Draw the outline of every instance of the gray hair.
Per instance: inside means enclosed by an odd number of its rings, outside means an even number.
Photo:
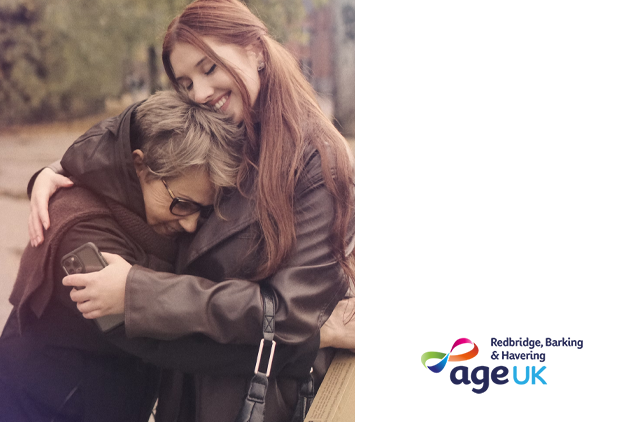
[[[193,103],[182,95],[171,90],[157,92],[136,108],[136,123],[142,143],[141,149],[144,155],[144,163],[149,167],[156,178],[173,178],[181,176],[190,168],[203,166],[207,169],[210,180],[215,186],[220,195],[222,188],[235,187],[239,166],[242,160],[242,151],[245,140],[244,129],[232,123],[206,106]]]

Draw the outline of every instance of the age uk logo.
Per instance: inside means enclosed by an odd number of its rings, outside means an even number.
[[[454,385],[458,385],[462,384],[466,385],[475,384],[481,388],[472,388],[472,391],[477,394],[481,394],[488,390],[489,386],[489,378],[493,384],[504,385],[510,381],[506,378],[509,374],[509,368],[502,366],[495,367],[492,371],[488,366],[479,366],[473,369],[470,376],[469,368],[465,366],[457,366],[450,371],[450,380]],[[479,354],[479,350],[476,344],[467,338],[461,338],[455,341],[450,351],[446,354],[440,352],[432,351],[424,353],[421,358],[422,364],[431,371],[435,373],[441,372],[449,361],[457,362],[470,360]],[[537,378],[542,384],[547,385],[547,382],[540,376],[547,367],[543,366],[537,372],[536,367],[532,366],[530,372],[530,367],[526,366],[525,379],[520,380],[518,374],[517,366],[513,366],[513,379],[517,385],[526,385],[531,378],[533,386]],[[472,344],[473,348],[468,352],[456,355],[451,354],[454,349],[463,344]],[[426,362],[431,359],[441,359],[436,365],[427,366]]]
[[[423,365],[435,373],[441,372],[444,368],[448,360],[453,362],[464,361],[474,358],[478,354],[479,350],[476,344],[469,339],[465,338],[461,338],[455,341],[449,353],[445,354],[441,352],[432,351],[424,353],[421,358]],[[472,344],[474,347],[468,352],[457,355],[451,355],[452,351],[461,344]],[[431,366],[427,366],[426,363],[430,359],[441,359],[441,361],[436,364]]]

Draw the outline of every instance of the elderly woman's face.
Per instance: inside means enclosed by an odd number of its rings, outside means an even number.
[[[173,215],[170,210],[173,199],[171,193],[177,198],[203,206],[211,205],[213,198],[213,190],[206,170],[202,168],[186,171],[183,176],[172,179],[167,179],[164,184],[162,179],[154,179],[146,180],[144,172],[140,171],[138,173],[144,198],[147,223],[159,234],[171,237],[183,232],[194,232],[197,228],[197,223],[200,215],[199,211],[189,215],[183,216]]]
[[[171,64],[177,81],[187,92],[191,100],[197,103],[209,105],[216,111],[232,118],[235,123],[240,123],[243,118],[243,109],[242,94],[236,85],[232,76],[226,71],[220,68],[201,51],[189,44],[179,42],[173,49],[170,55]],[[250,47],[244,48],[230,44],[224,44],[211,37],[203,37],[203,41],[210,46],[215,53],[238,73],[250,95],[251,107],[254,107],[260,90],[260,80],[258,67],[262,59],[261,54]]]

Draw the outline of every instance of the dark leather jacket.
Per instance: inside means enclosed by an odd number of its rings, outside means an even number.
[[[225,222],[213,213],[194,236],[183,239],[176,273],[158,273],[138,265],[133,266],[127,278],[126,293],[126,332],[128,336],[168,340],[191,335],[203,334],[223,344],[257,345],[262,337],[263,308],[258,283],[245,279],[259,264],[252,253],[259,231],[253,200],[234,191],[224,198],[220,206]],[[319,154],[310,147],[295,195],[295,210],[297,242],[289,263],[262,283],[273,288],[277,296],[276,333],[277,350],[287,345],[318,350],[319,330],[347,290],[347,284],[340,266],[333,258],[328,241],[333,217],[332,198],[324,185]],[[111,119],[86,133],[71,146],[62,159],[61,166],[77,181],[134,208],[142,206],[132,195],[120,195],[114,186],[124,181],[107,182],[109,189],[100,189],[102,177],[110,173],[109,168],[118,166],[130,160],[129,116],[133,106],[116,118]],[[187,406],[178,414],[196,416],[196,420],[233,421],[245,394],[249,376],[223,376],[204,372],[194,374],[192,382],[176,380],[197,395],[195,403],[177,404],[173,398],[160,397],[160,403],[167,416],[159,420],[174,420],[180,406]],[[271,375],[266,404],[266,421],[289,421],[297,397],[296,378],[280,378],[277,383]],[[316,356],[313,372],[317,382],[322,379],[330,362],[332,351],[324,349]],[[123,173],[115,172],[117,178],[132,177]],[[352,240],[354,244],[354,218],[351,225]],[[248,362],[250,370],[255,366],[255,360]],[[299,355],[298,363],[306,361]],[[311,367],[312,358],[305,363]]]

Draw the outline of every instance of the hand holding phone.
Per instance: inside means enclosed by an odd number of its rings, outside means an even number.
[[[65,271],[68,275],[93,272],[102,270],[108,265],[96,245],[91,242],[88,242],[62,257],[61,263]],[[104,333],[124,323],[124,314],[113,314],[94,319],[98,326]],[[84,287],[74,287],[81,290]]]
[[[107,264],[104,258],[103,258],[96,245],[91,242],[88,242],[63,257],[61,261],[63,267],[68,275],[79,273],[87,273],[102,270]]]

